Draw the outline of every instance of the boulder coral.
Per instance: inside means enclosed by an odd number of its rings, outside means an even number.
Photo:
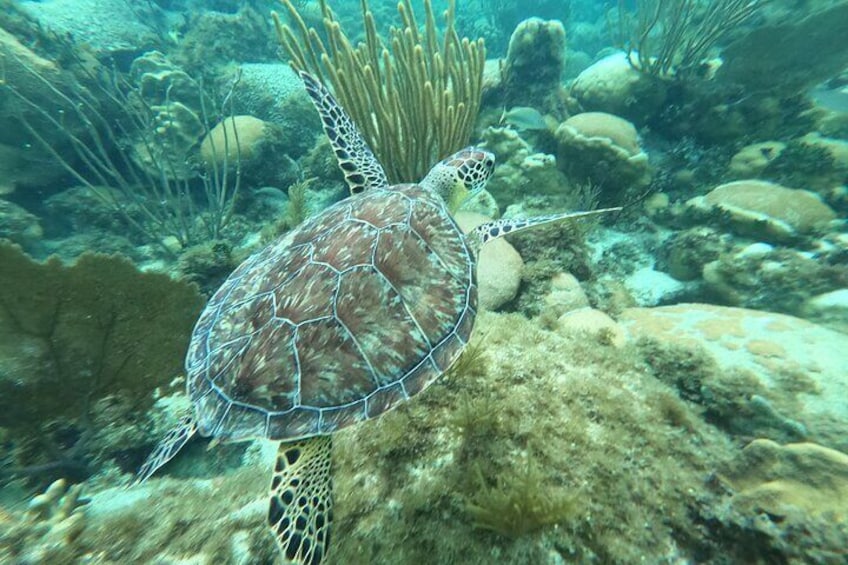
[[[729,165],[729,173],[736,178],[755,178],[762,174],[773,161],[779,157],[782,152],[786,147],[786,143],[778,141],[766,141],[745,146],[741,149],[733,156]]]
[[[651,182],[651,171],[647,154],[642,150],[638,134],[633,124],[620,117],[602,112],[585,112],[568,118],[556,129],[557,149],[557,167],[579,183],[589,183],[600,188],[601,204],[621,205],[623,191],[643,188]]]
[[[581,72],[571,85],[570,93],[579,103],[584,111],[597,112],[605,112],[622,116],[638,124],[643,124],[661,109],[667,95],[667,85],[662,81],[638,71],[631,63],[626,52],[617,52],[600,60]]]
[[[828,223],[836,218],[836,213],[815,194],[805,190],[787,188],[777,184],[756,179],[748,179],[723,184],[715,188],[704,196],[691,199],[687,204],[699,210],[719,209],[729,215],[733,227],[739,234],[771,242],[783,242],[790,241],[800,235],[808,235],[827,227]]]

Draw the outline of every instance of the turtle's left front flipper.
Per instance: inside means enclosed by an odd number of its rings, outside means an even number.
[[[145,481],[158,469],[173,458],[179,451],[197,431],[197,427],[193,417],[190,415],[186,415],[181,418],[177,427],[169,432],[167,436],[160,442],[141,467],[131,485],[141,484]]]
[[[319,565],[327,553],[332,515],[331,456],[332,450],[331,436],[326,435],[280,444],[271,485],[268,523],[283,555],[294,564]]]
[[[620,210],[623,208],[607,208],[588,211],[572,212],[535,217],[524,219],[512,219],[498,220],[481,224],[466,235],[469,245],[475,252],[479,252],[480,248],[488,242],[506,235],[543,225],[567,220],[581,218]]]

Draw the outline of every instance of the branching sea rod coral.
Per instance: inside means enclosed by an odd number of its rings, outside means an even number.
[[[728,33],[758,12],[769,0],[635,0],[635,10],[628,9],[629,2],[619,0],[618,19],[618,31],[619,39],[627,49],[631,64],[646,74],[662,78],[692,71],[704,61],[712,47]]]
[[[361,2],[367,40],[355,46],[342,29],[326,0],[319,0],[324,20],[324,34],[307,25],[291,1],[283,0],[292,24],[287,26],[276,13],[274,18],[280,42],[295,68],[310,72],[332,87],[341,104],[354,120],[385,169],[390,182],[412,182],[423,178],[433,163],[467,144],[480,106],[485,48],[482,40],[460,39],[454,27],[454,1],[450,1],[445,16],[445,30],[440,41],[431,1],[425,0],[424,33],[420,33],[410,0],[404,0],[397,5],[403,25],[391,29],[388,42],[379,37],[374,19],[367,2]]]

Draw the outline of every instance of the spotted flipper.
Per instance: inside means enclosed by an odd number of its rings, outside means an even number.
[[[179,425],[168,433],[149,456],[138,472],[132,484],[139,484],[145,481],[157,470],[173,458],[179,451],[196,432],[197,427],[193,418],[191,415],[185,415],[180,420]]]
[[[324,130],[331,144],[352,195],[374,188],[390,186],[384,171],[353,121],[325,86],[310,74],[300,71],[300,76],[321,118]]]
[[[293,563],[308,565],[319,565],[326,555],[329,544],[330,527],[332,516],[331,454],[332,448],[331,437],[327,435],[281,444],[278,448],[277,459],[271,485],[268,522],[282,554]]]
[[[470,246],[476,253],[485,244],[495,239],[514,233],[546,224],[621,210],[621,208],[607,208],[597,210],[566,213],[540,216],[524,219],[514,219],[498,220],[482,224],[470,232],[466,236]]]

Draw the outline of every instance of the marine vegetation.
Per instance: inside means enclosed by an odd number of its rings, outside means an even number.
[[[76,75],[46,60],[37,65],[22,56],[12,57],[4,63],[4,71],[15,75],[15,80],[0,82],[0,91],[6,92],[14,103],[11,109],[32,141],[77,182],[114,210],[128,226],[149,243],[160,244],[167,251],[166,238],[174,238],[180,247],[219,238],[232,217],[241,181],[241,155],[237,127],[226,128],[217,145],[210,134],[212,122],[233,113],[229,102],[238,77],[218,109],[213,113],[210,99],[200,84],[156,51],[135,59],[129,80],[116,69],[91,63]],[[202,136],[210,140],[208,152],[215,157],[202,161],[194,153]]]
[[[618,21],[620,37],[625,45],[629,61],[639,71],[658,78],[684,75],[698,70],[708,57],[711,48],[724,37],[753,16],[771,0],[636,0],[634,9],[628,8],[629,2],[619,0]]]
[[[577,494],[565,488],[546,484],[548,474],[543,471],[541,463],[531,460],[516,463],[520,468],[498,476],[494,485],[489,484],[481,468],[477,467],[477,479],[479,491],[467,504],[466,509],[471,516],[476,527],[491,530],[503,536],[517,538],[552,524],[564,523],[577,517],[579,505]]]
[[[70,267],[53,258],[44,263],[34,262],[12,244],[0,243],[0,429],[6,429],[8,454],[0,463],[0,474],[50,478],[67,477],[84,478],[127,447],[118,438],[124,428],[133,430],[140,417],[153,405],[155,388],[167,386],[181,371],[181,359],[202,300],[194,285],[177,282],[162,274],[141,273],[127,259],[85,253]]]
[[[414,182],[424,177],[432,164],[467,145],[474,125],[481,102],[485,48],[482,40],[460,39],[454,27],[454,0],[449,1],[441,40],[430,0],[426,0],[424,30],[422,34],[409,0],[397,3],[402,25],[391,29],[389,39],[380,38],[367,1],[362,1],[362,12],[366,33],[365,42],[355,46],[343,29],[325,0],[319,0],[324,23],[324,33],[307,26],[297,9],[289,0],[283,0],[292,23],[287,26],[276,13],[274,19],[281,45],[296,69],[307,71],[332,87],[339,101],[361,130],[366,141],[385,168],[389,182]]]

